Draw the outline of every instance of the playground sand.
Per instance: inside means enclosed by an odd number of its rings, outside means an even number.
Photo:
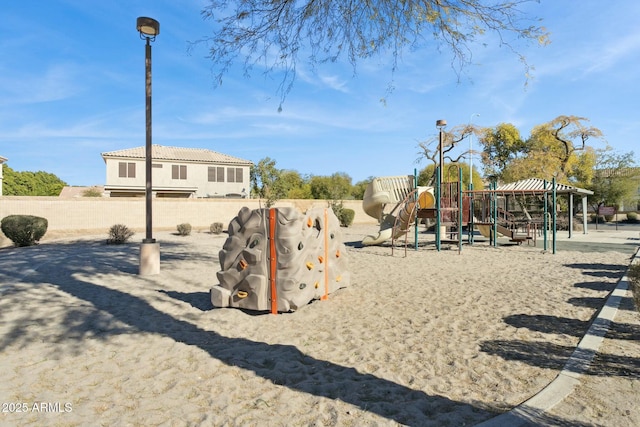
[[[511,408],[537,393],[554,379],[630,261],[629,251],[563,251],[553,255],[527,245],[494,248],[482,243],[461,251],[424,246],[418,251],[396,248],[393,258],[390,247],[358,247],[355,243],[376,230],[374,225],[343,228],[350,258],[352,284],[321,302],[314,302],[294,313],[275,315],[211,308],[207,290],[216,283],[217,254],[227,236],[196,232],[187,238],[159,232],[162,256],[160,276],[138,277],[138,243],[109,247],[97,238],[51,242],[37,247],[0,250],[0,410],[0,425],[188,425],[353,426],[382,425],[459,426],[475,424]],[[561,424],[580,416],[599,425],[637,425],[638,415],[625,413],[627,407],[637,408],[640,350],[635,342],[620,337],[604,347],[614,356],[602,360],[604,372],[591,387],[578,390],[578,398],[562,404],[549,417],[549,424]],[[640,323],[636,312],[627,307],[624,332],[636,336]],[[616,393],[622,373],[611,370],[626,368],[632,378]],[[587,415],[572,414],[586,407],[595,408]],[[607,394],[597,394],[605,386]]]

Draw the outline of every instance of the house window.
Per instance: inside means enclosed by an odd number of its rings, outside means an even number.
[[[243,169],[241,168],[227,168],[227,181],[230,182],[243,182]]]
[[[209,168],[208,166],[208,181],[211,182],[224,182],[224,169],[225,168],[221,167],[210,166]]]
[[[121,178],[135,178],[136,174],[136,167],[135,169],[136,164],[132,162],[119,162],[119,175],[117,175]]]
[[[187,179],[187,169],[186,165],[172,165],[172,179],[176,179],[185,180]]]

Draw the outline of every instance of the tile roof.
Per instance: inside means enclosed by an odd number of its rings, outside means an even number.
[[[158,145],[153,144],[152,147],[152,158],[160,160],[186,161],[204,163],[214,163],[233,164],[252,165],[251,161],[231,156],[206,149],[196,148],[174,147]],[[108,152],[101,154],[104,159],[109,158],[145,158],[145,146]]]
[[[538,178],[532,178],[515,182],[499,185],[496,190],[500,192],[519,191],[525,192],[528,191],[540,191],[545,190],[545,181]],[[592,191],[568,185],[556,183],[556,192],[563,193],[577,193],[589,195],[593,194]],[[552,183],[551,181],[546,181],[546,190],[550,191]]]

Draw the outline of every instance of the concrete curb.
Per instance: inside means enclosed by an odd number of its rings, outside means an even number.
[[[514,427],[530,425],[542,419],[543,414],[551,409],[569,395],[580,382],[580,378],[589,367],[605,337],[612,322],[617,312],[622,299],[629,288],[629,284],[626,272],[607,299],[604,305],[560,373],[554,380],[538,393],[510,411],[476,425],[480,427]],[[640,259],[640,247],[633,258],[630,264]]]

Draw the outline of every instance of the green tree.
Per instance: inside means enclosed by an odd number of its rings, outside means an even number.
[[[469,183],[469,165],[465,163],[445,163],[444,170],[444,178],[445,182],[459,181],[459,178],[456,166],[462,170],[462,177],[463,183]],[[433,186],[435,182],[434,178],[435,170],[435,165],[431,164],[421,170],[418,175],[418,186]],[[472,177],[474,190],[482,190],[484,187],[483,179],[478,170],[474,167]]]
[[[500,123],[496,127],[490,128],[485,128],[481,133],[479,141],[483,147],[482,160],[486,177],[492,180],[503,180],[502,174],[506,167],[520,156],[526,153],[526,144],[522,139],[519,131],[513,124],[507,123]]]
[[[311,193],[314,199],[336,200],[342,200],[351,194],[352,187],[351,182],[351,177],[345,173],[341,172],[337,172],[329,176],[312,176],[310,180]]]
[[[308,199],[312,198],[311,189],[310,185],[305,178],[302,177],[299,172],[291,170],[282,171],[279,178],[286,198],[291,199]]]
[[[6,164],[3,164],[3,195],[26,196],[58,196],[63,187],[68,185],[54,174],[41,171],[36,172],[24,171],[15,171]]]
[[[604,149],[596,150],[596,158],[595,173],[591,185],[587,188],[595,193],[588,198],[593,208],[597,213],[599,207],[603,205],[614,206],[618,206],[622,204],[633,204],[637,203],[638,188],[638,170],[635,166],[634,156],[634,152],[622,153],[615,152],[611,147],[608,146]]]
[[[549,122],[536,126],[527,140],[523,141],[517,129],[512,124],[502,124],[486,130],[480,139],[483,148],[483,162],[488,175],[506,183],[533,177],[550,180],[555,176],[558,182],[585,187],[591,182],[595,160],[595,150],[585,144],[591,138],[602,138],[602,132],[594,127],[587,126],[588,119],[575,116],[559,116]]]
[[[587,125],[588,119],[583,117],[561,115],[549,122],[535,127],[527,143],[529,152],[536,154],[538,159],[542,157],[547,166],[542,172],[546,172],[541,178],[550,178],[555,174],[559,182],[574,184],[588,185],[595,162],[595,154],[585,143],[591,138],[600,139],[604,136],[598,128]]]
[[[438,50],[448,50],[452,57],[451,63],[456,73],[471,62],[473,45],[487,33],[497,36],[498,46],[508,48],[520,59],[528,73],[529,67],[525,58],[509,40],[533,41],[546,45],[548,35],[545,29],[532,23],[519,7],[530,0],[498,0],[488,3],[481,0],[440,0],[396,1],[392,0],[356,1],[307,0],[299,1],[277,0],[211,0],[202,12],[203,18],[217,21],[213,34],[199,41],[208,45],[210,58],[216,69],[215,80],[218,85],[237,59],[243,65],[246,75],[250,74],[254,65],[266,68],[266,72],[283,76],[278,90],[283,100],[291,88],[296,77],[296,67],[302,57],[313,70],[325,62],[334,62],[344,57],[350,62],[355,72],[359,61],[389,52],[391,56],[391,72],[395,71],[404,50],[412,51],[434,40]]]
[[[375,177],[371,176],[365,180],[359,181],[354,184],[352,188],[351,194],[354,199],[357,200],[361,200],[364,198],[364,194],[368,185],[372,182]]]
[[[268,208],[274,205],[276,201],[287,195],[280,179],[282,172],[276,168],[276,161],[268,157],[259,160],[258,164],[252,165],[250,172],[250,176],[253,194],[258,197],[266,200],[266,207]]]

